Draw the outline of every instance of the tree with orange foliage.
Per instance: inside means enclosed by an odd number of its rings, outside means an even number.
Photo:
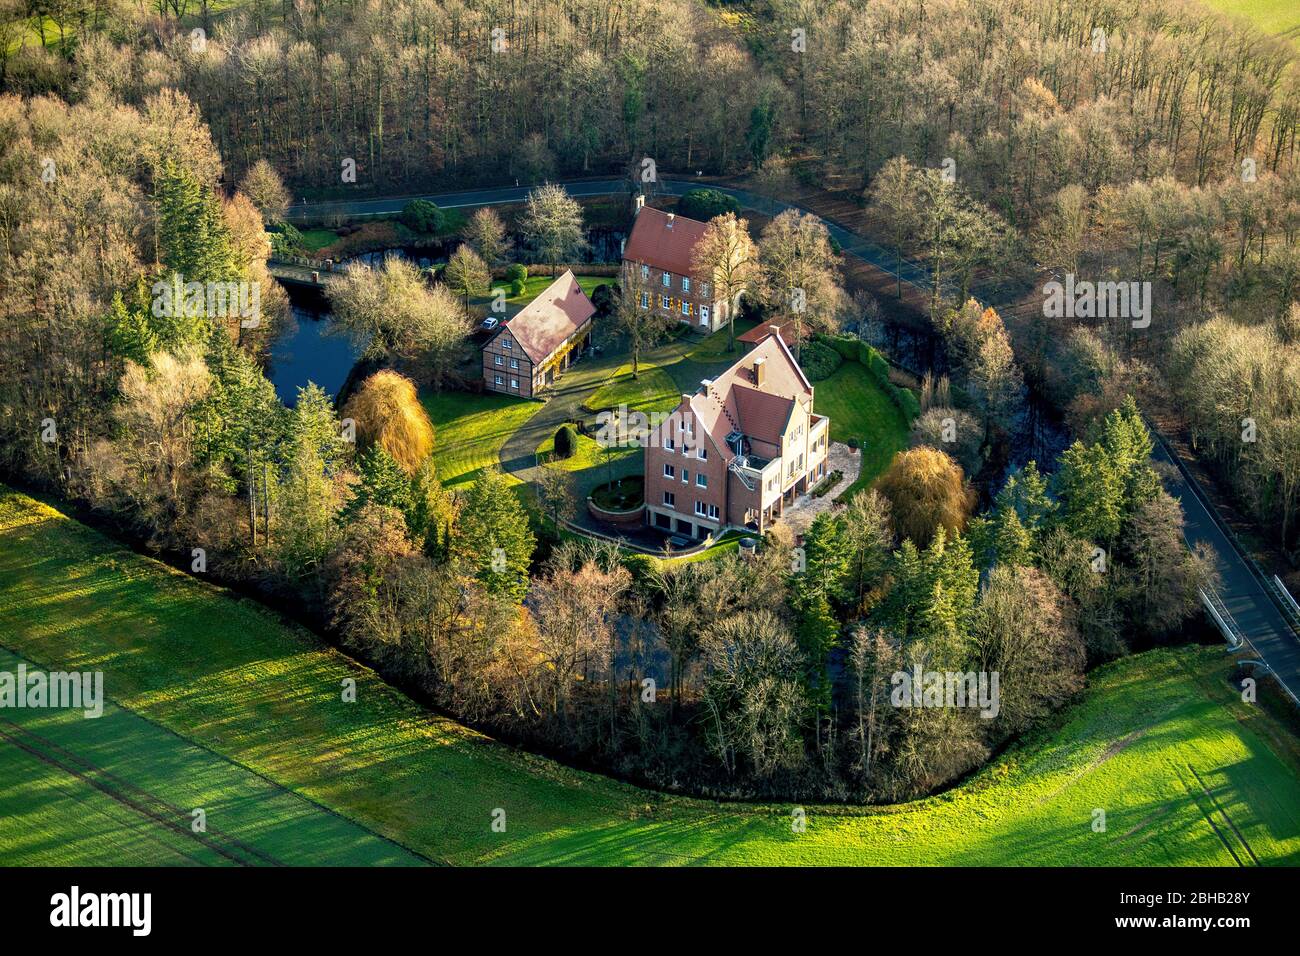
[[[418,398],[416,387],[410,379],[386,368],[374,373],[365,380],[344,407],[343,418],[354,420],[358,445],[363,449],[378,444],[410,474],[414,473],[432,450],[434,434],[432,425]]]
[[[960,466],[944,452],[928,447],[919,447],[896,454],[889,468],[877,483],[877,490],[890,501],[895,530],[901,538],[909,538],[919,547],[926,547],[938,526],[944,527],[950,536],[963,531],[976,503],[976,493],[965,477]]]

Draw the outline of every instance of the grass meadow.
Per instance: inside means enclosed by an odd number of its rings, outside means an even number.
[[[888,808],[807,807],[807,832],[791,832],[791,807],[724,804],[655,794],[510,748],[425,709],[266,608],[144,558],[28,496],[0,488],[0,670],[22,657],[45,668],[102,670],[111,707],[96,721],[61,712],[4,712],[0,753],[0,863],[304,863],[607,864],[1240,865],[1300,863],[1300,764],[1294,737],[1262,709],[1242,704],[1226,682],[1230,661],[1216,648],[1151,651],[1095,671],[1083,699],[1062,714],[1058,726],[1012,748],[961,787],[930,799]],[[189,832],[189,813],[197,806],[207,809],[207,838]],[[491,831],[492,813],[506,811],[506,832]],[[356,702],[341,699],[348,678],[356,680]],[[1094,830],[1095,809],[1106,811],[1105,831]]]

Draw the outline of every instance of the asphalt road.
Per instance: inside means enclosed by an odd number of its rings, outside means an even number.
[[[1179,470],[1168,491],[1181,500],[1186,516],[1185,536],[1190,546],[1203,540],[1213,548],[1221,577],[1220,596],[1236,623],[1275,675],[1295,695],[1300,696],[1300,641],[1249,566],[1216,523],[1207,502],[1202,501]],[[522,203],[532,187],[518,186],[345,202],[299,203],[292,207],[287,218],[298,221],[339,215],[351,217],[397,213],[411,199],[424,198],[445,209]],[[905,259],[899,268],[895,257],[887,249],[823,217],[830,234],[846,253],[929,294],[930,276],[920,264]],[[734,196],[744,207],[772,216],[795,206],[745,190],[686,180],[665,179],[658,182],[658,193],[679,196],[691,189],[706,186]],[[579,198],[629,194],[627,180],[619,178],[561,182],[570,195]],[[1171,461],[1169,454],[1158,445],[1155,456]],[[981,287],[977,284],[971,291],[978,296]]]
[[[1216,522],[1207,504],[1192,486],[1182,471],[1175,466],[1174,477],[1166,482],[1167,490],[1182,503],[1186,519],[1184,534],[1190,546],[1205,541],[1214,551],[1215,563],[1221,577],[1219,595],[1240,630],[1283,685],[1294,695],[1300,695],[1300,640],[1258,578]],[[1173,458],[1162,444],[1158,443],[1152,457],[1174,465]]]
[[[351,218],[399,213],[408,202],[417,199],[429,200],[441,208],[466,208],[523,203],[532,186],[519,186],[364,200],[299,203],[292,206],[285,217],[292,222],[328,220],[332,216]],[[830,234],[846,253],[891,276],[901,275],[903,282],[917,287],[928,294],[931,279],[928,271],[922,265],[904,258],[900,268],[894,253],[822,216]],[[707,187],[735,197],[743,207],[771,216],[798,207],[746,190],[687,180],[666,179],[658,182],[657,190],[660,195],[680,196],[691,189]],[[627,180],[619,178],[580,180],[560,183],[570,195],[579,198],[626,196],[631,201]],[[972,291],[978,291],[981,286],[977,283]]]

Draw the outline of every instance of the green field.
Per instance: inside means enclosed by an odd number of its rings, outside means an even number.
[[[1285,35],[1293,40],[1300,39],[1300,7],[1292,0],[1203,0],[1207,6],[1221,13],[1248,19],[1255,23],[1264,32],[1275,35]]]
[[[829,377],[814,386],[814,408],[817,413],[829,416],[832,442],[847,442],[852,438],[858,440],[862,458],[861,471],[858,480],[849,488],[854,491],[867,486],[887,468],[895,453],[905,448],[910,427],[904,415],[880,387],[860,362],[846,361]],[[837,488],[837,495],[845,492]]]
[[[1300,782],[1294,738],[1260,710],[1242,704],[1225,683],[1228,659],[1217,649],[1157,650],[1092,674],[1090,691],[1056,731],[1012,749],[957,791],[897,808],[808,808],[808,831],[792,833],[789,806],[735,806],[652,794],[509,748],[422,709],[371,674],[261,607],[138,556],[27,496],[0,490],[0,644],[44,666],[102,670],[113,708],[99,721],[45,712],[1,725],[41,739],[53,762],[0,746],[0,864],[225,862],[222,852],[119,798],[143,792],[134,802],[179,813],[202,805],[225,851],[292,862],[414,862],[377,833],[433,860],[464,864],[1206,864],[1300,863]],[[357,680],[356,703],[340,700],[341,681]],[[506,811],[506,833],[489,828],[496,807]],[[1096,807],[1106,810],[1106,831],[1091,827]]]

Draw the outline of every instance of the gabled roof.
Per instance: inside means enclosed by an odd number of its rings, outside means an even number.
[[[689,276],[694,274],[693,256],[695,246],[704,236],[708,224],[646,206],[638,212],[631,232],[623,251],[624,258],[676,274]]]
[[[737,382],[733,386],[733,395],[741,429],[747,436],[778,445],[792,414],[795,402],[794,397],[784,397]]]
[[[543,362],[571,336],[590,320],[597,309],[580,287],[572,271],[568,269],[504,325],[498,333],[508,330],[534,364]]]
[[[691,397],[690,406],[701,425],[717,446],[727,450],[726,436],[735,430],[762,441],[778,444],[792,413],[795,402],[811,403],[814,391],[780,336],[768,333],[752,350],[711,381],[707,388]],[[764,381],[761,387],[754,382],[753,367],[757,359],[764,359]],[[735,456],[729,449],[725,454],[728,461]]]

